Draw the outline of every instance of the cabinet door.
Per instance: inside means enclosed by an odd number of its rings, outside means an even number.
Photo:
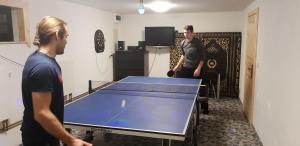
[[[145,69],[144,68],[144,52],[126,51],[116,51],[115,55],[114,56],[114,80],[116,81],[128,76],[144,76]]]

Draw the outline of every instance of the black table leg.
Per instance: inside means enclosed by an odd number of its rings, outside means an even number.
[[[163,139],[162,142],[162,146],[171,146],[171,140],[167,139]]]
[[[199,105],[200,103],[198,97],[196,100],[196,118],[195,116],[196,120],[196,128],[197,128],[199,124],[199,120],[200,116],[199,118],[200,113],[200,109]]]

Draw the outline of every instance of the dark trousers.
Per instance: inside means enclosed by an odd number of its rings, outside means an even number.
[[[194,74],[195,68],[187,68],[182,66],[182,69],[180,71],[176,73],[175,77],[178,78],[185,78],[198,79],[202,79],[201,85],[207,85],[200,88],[202,89],[199,92],[199,96],[202,97],[207,97],[208,95],[208,87],[207,89],[209,81],[207,79],[203,78],[203,71],[202,69],[199,77],[194,77]],[[205,113],[208,113],[208,104],[207,100],[203,101],[200,101],[202,111],[203,109]]]
[[[201,84],[204,85],[208,85],[209,81],[205,78],[203,76],[204,72],[203,74],[203,70],[202,69],[199,77],[195,77],[193,76],[194,74],[195,68],[187,68],[182,66],[182,69],[176,73],[175,77],[178,78],[185,78],[198,79],[202,79],[202,80]],[[206,93],[207,91],[206,89],[199,92],[200,96],[205,96],[208,94]]]
[[[55,142],[50,142],[52,143],[48,142],[27,142],[23,141],[23,146],[60,146],[59,141]]]
[[[176,73],[176,78],[193,78],[198,79],[201,77],[195,77],[193,76],[195,69],[193,68],[187,68],[182,66],[181,70]]]

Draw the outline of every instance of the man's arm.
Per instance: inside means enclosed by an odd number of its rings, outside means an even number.
[[[197,40],[197,48],[199,51],[199,55],[201,60],[200,60],[198,65],[194,72],[194,77],[199,77],[201,73],[201,70],[204,64],[204,60],[206,59],[206,56],[203,43],[200,39],[198,42]]]
[[[204,62],[205,61],[201,60],[198,65],[195,71],[194,70],[194,75],[195,77],[199,77],[201,72],[202,67],[204,63]]]
[[[64,142],[69,146],[89,146],[90,144],[75,138],[65,130],[63,126],[56,117],[50,110],[50,106],[52,98],[51,96],[51,92],[32,92],[32,97],[34,114],[34,118],[47,132],[56,137]]]
[[[175,71],[176,72],[181,70],[181,65],[182,65],[184,61],[184,57],[182,54],[177,64],[173,69],[173,71]]]
[[[174,72],[180,71],[182,67],[182,65],[184,62],[184,57],[185,53],[183,47],[183,45],[185,41],[186,40],[182,40],[180,44],[180,48],[182,52],[182,54],[177,64],[173,69]]]

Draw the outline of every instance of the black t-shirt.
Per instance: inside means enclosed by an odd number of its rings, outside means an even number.
[[[32,92],[51,92],[52,98],[50,106],[50,109],[53,113],[58,119],[62,124],[63,120],[64,110],[63,87],[61,69],[55,59],[48,56],[38,51],[33,52],[28,58],[26,62],[23,70],[22,81],[22,93],[23,103],[25,108],[24,110],[23,121],[21,129],[22,133],[22,140],[27,142],[40,143],[54,143],[59,140],[48,133],[43,129],[41,125],[34,120],[33,108],[32,97]]]
[[[184,57],[184,61],[183,66],[187,68],[194,69],[198,66],[201,60],[204,61],[205,59],[205,55],[203,43],[198,39],[197,38],[193,38],[190,42],[183,40],[181,43],[181,47]]]

